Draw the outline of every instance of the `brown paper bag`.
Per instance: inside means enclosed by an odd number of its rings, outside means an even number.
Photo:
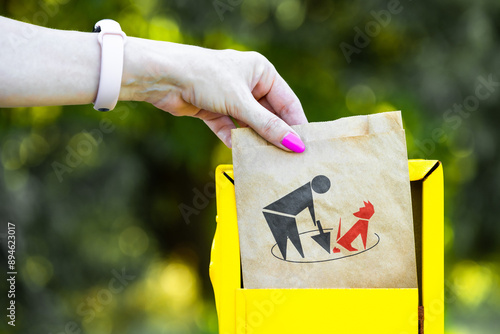
[[[237,211],[244,288],[417,288],[415,250],[406,144],[400,111],[374,115],[349,117],[329,122],[311,123],[293,127],[305,143],[306,151],[301,154],[285,152],[269,144],[249,128],[233,130],[233,157]]]

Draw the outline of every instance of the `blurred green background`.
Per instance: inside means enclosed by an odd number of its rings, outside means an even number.
[[[192,44],[219,49],[255,50],[268,57],[299,97],[310,121],[326,121],[346,116],[402,109],[410,158],[440,159],[445,172],[446,334],[498,333],[500,322],[500,226],[497,215],[500,198],[500,161],[497,152],[500,134],[500,2],[496,0],[387,1],[211,0],[114,0],[110,1],[42,0],[0,0],[0,15],[54,28],[87,31],[101,18],[116,19],[128,35]],[[70,333],[78,328],[84,333],[217,333],[217,318],[208,272],[210,247],[215,228],[215,201],[213,197],[213,176],[216,165],[231,162],[231,151],[223,146],[202,122],[188,118],[175,118],[144,103],[120,103],[114,112],[100,113],[89,106],[75,106],[3,109],[0,113],[0,216],[3,233],[8,220],[17,224],[17,332],[22,333]],[[73,150],[81,153],[70,169],[58,177],[54,169]],[[186,220],[180,212],[180,204],[196,209]],[[0,332],[12,332],[5,319],[0,322]],[[1,255],[3,264],[6,250],[3,234]],[[1,279],[0,291],[6,291],[6,281]],[[126,273],[120,285],[115,278]]]

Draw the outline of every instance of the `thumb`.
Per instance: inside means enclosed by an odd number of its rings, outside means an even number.
[[[282,149],[299,153],[303,152],[305,150],[305,146],[300,137],[287,123],[264,107],[257,101],[257,100],[253,99],[247,104],[248,108],[239,118],[255,130],[258,134],[269,142]]]

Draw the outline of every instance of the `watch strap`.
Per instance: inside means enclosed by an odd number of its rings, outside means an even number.
[[[119,96],[123,71],[124,45],[126,40],[126,36],[121,29],[120,25],[115,21],[106,19],[98,22],[94,27],[94,31],[99,33],[98,37],[98,41],[101,47],[101,53],[100,76],[98,90],[96,98],[94,102],[94,109],[101,111],[108,111],[113,109],[116,105]]]

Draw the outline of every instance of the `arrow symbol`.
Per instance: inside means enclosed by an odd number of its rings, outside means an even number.
[[[317,235],[311,236],[315,241],[329,253],[330,253],[330,232],[324,232],[319,220],[318,219],[317,224],[319,230],[319,234]]]

